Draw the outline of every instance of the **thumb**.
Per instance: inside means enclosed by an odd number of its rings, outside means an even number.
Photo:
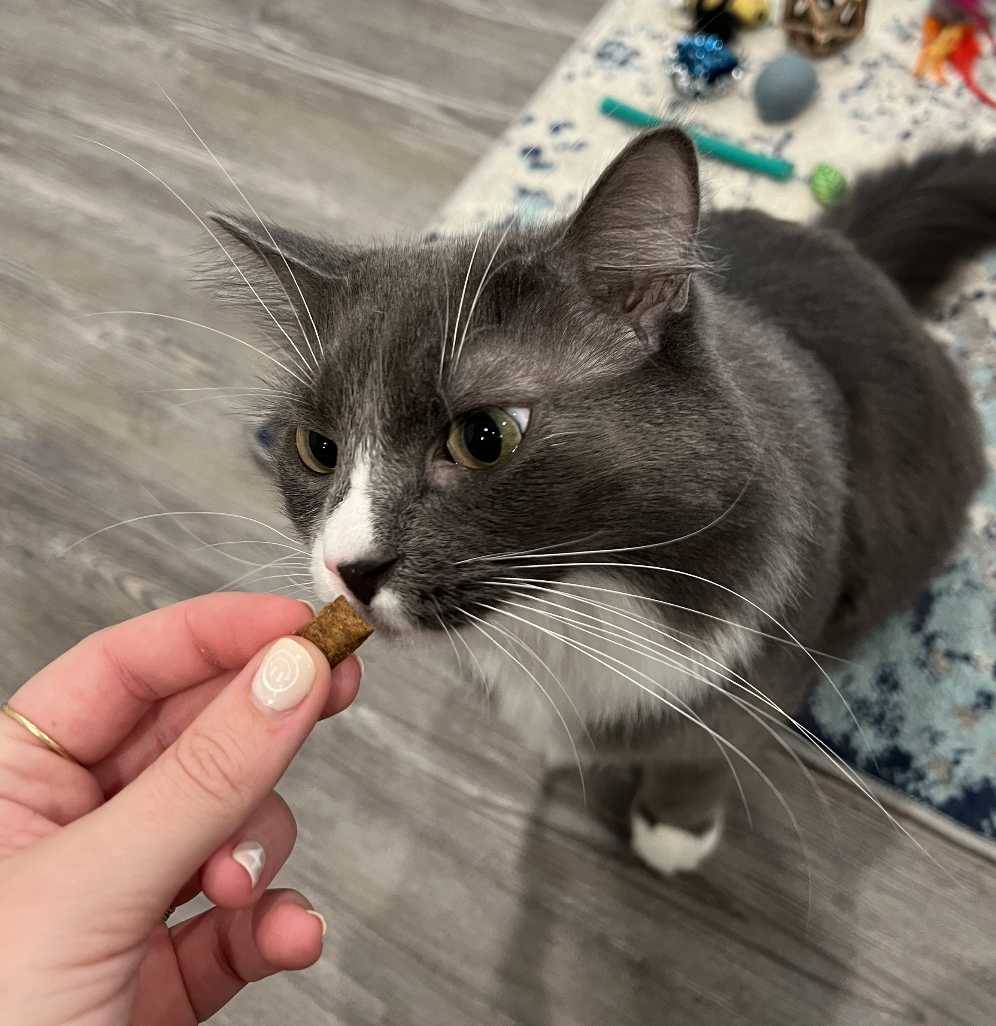
[[[333,678],[326,658],[308,640],[281,638],[253,660],[143,773],[107,803],[62,831],[87,834],[72,839],[77,853],[92,853],[91,893],[102,895],[103,904],[117,904],[138,930],[146,930],[214,849],[229,837],[274,787],[324,710]]]

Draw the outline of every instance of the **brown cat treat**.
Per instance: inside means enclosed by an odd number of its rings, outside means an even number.
[[[330,666],[335,667],[360,646],[373,632],[373,628],[357,614],[343,595],[326,606],[310,621],[295,633],[316,645],[328,659]]]

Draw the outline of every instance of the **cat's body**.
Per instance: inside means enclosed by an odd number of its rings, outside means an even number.
[[[711,214],[698,230],[697,172],[688,140],[672,129],[643,136],[603,176],[574,218],[563,225],[390,250],[346,251],[229,219],[222,222],[265,266],[286,332],[303,355],[281,387],[295,394],[267,411],[279,439],[275,462],[289,514],[313,547],[316,590],[325,601],[346,590],[383,633],[414,642],[445,629],[459,654],[485,677],[502,712],[548,758],[641,763],[643,779],[633,805],[633,843],[647,861],[666,872],[694,866],[718,841],[730,771],[794,710],[818,665],[806,648],[840,655],[909,599],[951,551],[984,468],[979,432],[966,390],[944,352],[925,332],[897,285],[838,232],[786,224],[755,212]],[[851,209],[831,216],[910,291],[920,287],[913,245],[898,259],[874,227],[907,226],[910,196],[948,191],[947,217],[963,216],[948,167],[935,162],[899,196],[862,185]],[[947,248],[925,287],[937,284],[957,261],[995,238],[996,159],[974,154],[976,187],[988,204],[989,228],[959,246],[950,244],[950,224],[931,226]]]

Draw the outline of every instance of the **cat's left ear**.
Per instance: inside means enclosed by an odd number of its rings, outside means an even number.
[[[616,158],[589,192],[558,246],[561,257],[579,278],[581,286],[599,309],[628,323],[641,346],[650,351],[658,345],[660,327],[667,316],[682,310],[687,303],[691,273],[696,264],[696,240],[699,216],[698,168],[693,142],[678,128],[664,127],[641,135]]]

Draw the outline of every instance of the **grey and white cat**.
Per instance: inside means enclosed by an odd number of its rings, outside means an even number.
[[[719,842],[732,765],[754,755],[783,711],[793,713],[818,666],[807,648],[839,656],[911,598],[953,549],[984,467],[979,428],[964,384],[913,312],[960,261],[996,241],[996,153],[962,150],[864,179],[820,227],[802,227],[749,211],[700,214],[697,163],[689,138],[670,127],[642,135],[609,166],[573,217],[552,226],[488,229],[476,236],[366,248],[342,247],[228,215],[215,218],[250,256],[252,285],[279,321],[284,372],[265,413],[274,436],[273,462],[288,515],[312,549],[314,588],[324,601],[344,592],[382,634],[401,643],[450,638],[487,681],[502,712],[549,759],[640,764],[642,778],[631,809],[633,847],[663,873],[694,868]]]

